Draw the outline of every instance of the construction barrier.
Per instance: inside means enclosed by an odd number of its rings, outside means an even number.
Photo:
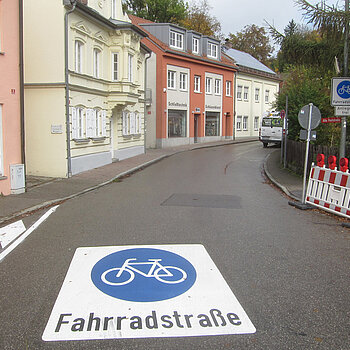
[[[324,155],[320,154],[317,157],[317,166],[313,165],[311,169],[306,196],[306,203],[308,203],[335,214],[345,217],[350,218],[350,174],[348,168],[348,159],[343,157],[340,161],[340,171],[337,170],[336,163],[336,157],[331,155],[328,159],[328,164],[329,168],[326,168],[324,164]]]

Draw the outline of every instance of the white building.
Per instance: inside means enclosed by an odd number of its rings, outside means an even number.
[[[144,152],[144,112],[145,58],[149,50],[141,44],[141,40],[146,34],[131,23],[127,15],[123,13],[121,0],[25,0],[24,5],[24,54],[25,76],[26,164],[27,174],[54,177],[66,177],[110,163],[114,160],[121,160]]]
[[[224,52],[232,58],[238,67],[238,71],[236,75],[235,84],[235,138],[251,136],[258,136],[261,118],[266,111],[270,111],[278,93],[281,80],[277,74],[249,54],[235,49],[229,49]]]

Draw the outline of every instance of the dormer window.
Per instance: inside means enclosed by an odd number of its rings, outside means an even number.
[[[183,34],[177,32],[172,30],[170,30],[170,46],[174,48],[183,50],[183,41],[184,43],[183,36],[184,38]]]
[[[194,54],[199,54],[199,39],[194,37],[193,40],[193,50],[192,50]]]
[[[208,53],[207,55],[208,57],[217,59],[218,57],[218,45],[210,42],[208,42]]]

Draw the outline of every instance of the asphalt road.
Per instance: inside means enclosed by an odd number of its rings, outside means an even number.
[[[262,162],[271,149],[263,149],[259,143],[247,143],[192,151],[173,156],[120,181],[64,203],[19,246],[0,263],[0,301],[0,349],[278,349],[308,349],[350,350],[350,276],[350,235],[348,230],[341,227],[335,218],[317,211],[301,211],[288,205],[288,199],[266,182],[262,174]],[[136,245],[175,245],[199,244],[203,245],[256,329],[254,334],[236,334],[192,337],[190,327],[186,337],[160,337],[70,341],[43,341],[42,336],[76,249],[80,247],[94,247]],[[82,263],[78,268],[85,275],[87,267]],[[91,305],[98,304],[99,300],[90,300]],[[216,298],[222,298],[219,289]],[[67,297],[67,306],[72,302]],[[197,298],[193,303],[202,303]],[[62,323],[62,329],[69,325]]]

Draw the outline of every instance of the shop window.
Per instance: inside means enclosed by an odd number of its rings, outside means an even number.
[[[186,133],[187,117],[186,119],[187,112],[185,111],[169,110],[168,113],[168,136],[169,138],[178,137],[186,137]]]
[[[220,128],[220,113],[214,112],[208,112],[206,113],[205,128],[205,136],[219,136]]]

